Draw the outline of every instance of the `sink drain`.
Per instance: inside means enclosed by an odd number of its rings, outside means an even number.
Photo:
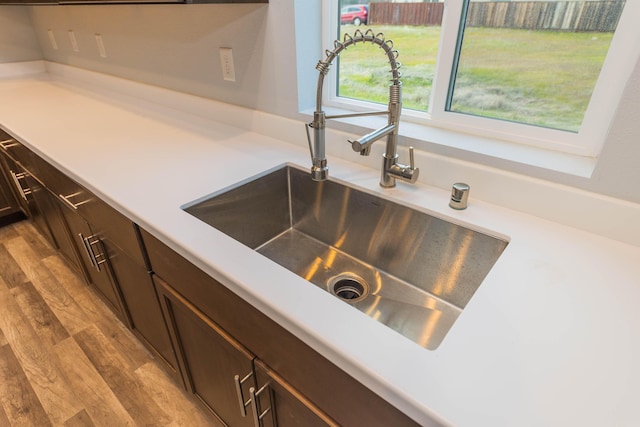
[[[351,303],[359,301],[365,298],[369,292],[369,286],[362,278],[354,274],[345,274],[334,277],[328,282],[328,289],[330,293],[347,302],[351,302]]]

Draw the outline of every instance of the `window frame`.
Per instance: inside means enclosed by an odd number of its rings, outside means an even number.
[[[470,0],[446,0],[430,101],[427,112],[406,109],[402,110],[402,121],[474,136],[484,139],[490,139],[595,159],[603,147],[628,80],[640,56],[640,26],[636,25],[633,18],[640,15],[640,1],[627,0],[594,89],[579,132],[566,131],[447,111],[445,107],[449,94],[450,82],[460,26],[464,24],[462,15],[463,5]],[[324,86],[324,105],[334,109],[364,111],[380,109],[380,104],[337,96],[337,63],[333,63]],[[323,3],[322,32],[323,47],[328,49],[339,36],[339,0],[330,0]],[[398,46],[400,63],[402,61],[402,46]]]

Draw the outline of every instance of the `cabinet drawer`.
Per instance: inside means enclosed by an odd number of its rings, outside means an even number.
[[[34,167],[34,162],[31,150],[30,150],[21,143],[17,141],[11,136],[0,129],[0,149],[7,155],[15,161],[21,164],[23,167],[31,172]]]
[[[224,286],[196,267],[145,230],[141,230],[143,239],[153,271],[176,290],[182,296],[263,361],[323,411],[343,426],[417,426],[418,424],[346,373],[282,327]]]
[[[31,171],[37,178],[41,182],[55,195],[61,198],[64,203],[79,213],[79,207],[91,201],[95,198],[92,193],[70,178],[46,161],[34,154],[34,170]]]
[[[135,226],[133,222],[108,204],[95,196],[92,196],[91,201],[79,207],[79,212],[92,225],[94,232],[103,237],[104,240],[117,246],[139,265],[146,268],[146,264],[140,244],[138,234]]]

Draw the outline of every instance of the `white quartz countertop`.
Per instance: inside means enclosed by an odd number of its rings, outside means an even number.
[[[177,113],[168,117],[144,102],[136,104],[49,79],[46,75],[0,80],[0,126],[259,309],[422,425],[450,424],[460,426],[636,426],[640,424],[640,309],[640,248],[635,246],[473,199],[465,212],[448,209],[449,192],[421,184],[385,190],[378,187],[378,170],[329,156],[332,176],[480,230],[489,230],[510,239],[508,246],[437,350],[426,350],[181,210],[184,204],[287,162],[308,167],[307,143],[291,144],[223,123],[208,122]],[[640,227],[639,221],[619,227]]]

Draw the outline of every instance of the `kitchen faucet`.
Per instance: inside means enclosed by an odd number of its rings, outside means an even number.
[[[313,118],[313,122],[306,124],[307,137],[312,161],[311,175],[313,180],[318,181],[326,180],[328,176],[328,170],[325,149],[325,128],[327,119],[381,115],[388,115],[388,124],[355,140],[348,140],[354,150],[362,155],[369,155],[372,144],[383,137],[387,137],[386,151],[383,156],[383,160],[380,184],[383,187],[394,187],[397,179],[412,183],[418,181],[419,169],[414,166],[413,146],[409,148],[410,160],[410,165],[405,165],[398,162],[397,146],[399,121],[402,107],[401,94],[402,86],[399,69],[401,65],[397,60],[398,51],[393,49],[393,43],[390,39],[386,41],[383,33],[374,34],[371,28],[364,33],[357,29],[353,36],[345,34],[342,42],[338,40],[334,40],[334,50],[325,50],[326,58],[318,62],[316,68],[319,72],[316,99],[316,108]],[[322,109],[322,91],[324,79],[333,60],[345,49],[360,42],[369,42],[378,46],[383,49],[389,60],[392,76],[392,82],[389,87],[389,98],[388,109],[384,111],[364,112],[328,116]],[[313,144],[309,132],[309,128],[313,128]]]

